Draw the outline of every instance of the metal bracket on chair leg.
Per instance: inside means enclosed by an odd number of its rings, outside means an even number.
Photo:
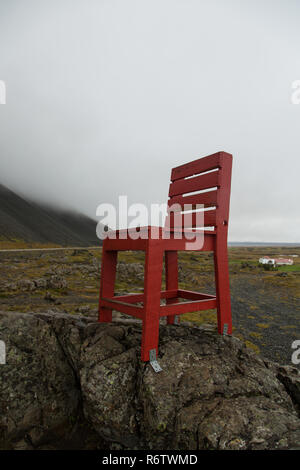
[[[150,363],[155,372],[158,373],[162,371],[162,369],[159,364],[157,360],[156,351],[156,349],[153,349],[149,351],[149,353]]]
[[[223,327],[223,334],[224,336],[227,335],[228,331],[228,325],[226,322]]]
[[[175,325],[179,325],[179,315],[175,315],[174,318],[174,323],[173,324]]]

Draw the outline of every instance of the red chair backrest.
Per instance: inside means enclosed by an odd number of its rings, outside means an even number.
[[[178,227],[183,227],[183,223],[177,223],[183,220],[183,210],[185,205],[185,211],[189,210],[191,214],[188,218],[188,226],[192,228],[215,227],[222,226],[226,227],[228,223],[231,182],[232,155],[225,152],[219,152],[211,155],[174,168],[172,169],[168,205],[171,210],[166,220],[166,225],[172,229]],[[205,207],[201,225],[199,225],[199,217],[197,217],[197,205],[201,204]]]

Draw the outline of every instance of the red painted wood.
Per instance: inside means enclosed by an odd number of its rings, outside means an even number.
[[[227,244],[229,211],[232,163],[232,156],[228,155],[222,155],[220,162],[221,166],[220,183],[220,188],[218,192],[217,230],[215,244],[214,256],[216,291],[217,300],[218,322],[218,331],[221,335],[224,331],[224,326],[226,323],[228,335],[232,333],[231,303],[230,296],[229,271],[228,264]]]
[[[206,294],[192,291],[184,290],[178,290],[177,294],[178,296],[178,297],[186,299],[195,300],[215,299],[215,296],[213,295]]]
[[[227,329],[228,335],[232,333],[231,305],[230,295],[229,274],[228,267],[227,246],[225,249],[225,239],[221,240],[220,236],[216,244],[216,249],[214,253],[215,274],[216,292],[217,305],[218,323],[218,331],[221,335],[224,331],[224,325],[227,324]]]
[[[165,251],[165,269],[166,289],[169,290],[173,289],[177,291],[178,289],[178,256],[177,251]],[[167,317],[167,324],[174,324],[175,315],[171,315]],[[176,299],[167,299],[166,302],[167,305],[177,303],[179,299],[175,298]]]
[[[149,361],[149,351],[155,348],[158,355],[159,322],[160,297],[162,277],[163,257],[163,252],[159,240],[153,240],[149,239],[146,252],[145,267],[145,273],[144,277],[145,281],[144,298],[144,314],[142,332],[141,357],[142,361]]]
[[[192,176],[203,172],[212,170],[221,166],[220,159],[225,156],[231,157],[231,154],[224,152],[218,152],[206,157],[195,160],[186,164],[181,165],[172,169],[171,176],[171,181],[175,181],[175,180]]]
[[[127,294],[115,296],[109,299],[112,301],[117,301],[131,303],[143,302],[144,300],[144,294],[141,294],[134,293],[130,294]]]
[[[100,286],[99,307],[99,313],[98,322],[112,322],[112,309],[105,306],[102,300],[103,297],[112,297],[114,293],[114,287],[116,274],[117,256],[117,251],[108,251],[107,246],[106,240],[103,241],[102,257],[101,278]]]
[[[133,240],[129,238],[127,239],[120,239],[122,240],[114,239],[106,239],[106,241],[107,249],[111,250],[124,251],[132,250],[137,251],[145,251],[147,245],[146,240],[141,239]]]
[[[214,226],[214,230],[203,230],[204,242],[200,247],[198,242],[191,246],[191,240],[183,235],[182,239],[175,238],[182,233],[182,228],[176,228],[167,217],[165,228],[141,227],[141,238],[134,240],[127,235],[133,230],[122,230],[114,232],[115,238],[104,240],[103,246],[102,267],[99,306],[99,322],[111,321],[112,317],[111,313],[114,309],[141,319],[143,323],[141,357],[143,361],[149,361],[149,351],[154,348],[158,353],[159,318],[166,315],[168,323],[173,323],[175,315],[180,315],[184,313],[217,308],[218,326],[219,333],[223,333],[225,324],[229,335],[232,331],[227,244],[231,178],[232,156],[223,151],[172,169],[168,205],[180,204],[179,212],[184,204],[192,204],[193,211],[197,204],[203,204],[207,207],[215,207],[215,210],[205,211],[204,226]],[[178,289],[178,251],[188,250],[195,251],[210,251],[214,253],[216,296],[186,290]],[[142,250],[146,252],[144,294],[134,294],[114,296],[114,286],[116,273],[117,253],[121,250]],[[164,252],[166,269],[166,290],[161,292],[162,265]],[[217,189],[187,196],[182,196],[188,193],[217,187]],[[192,228],[197,223],[195,212],[192,217]],[[160,299],[166,299],[166,305],[160,305]],[[179,298],[186,298],[189,302],[179,302]],[[133,305],[138,302],[143,302],[143,306]],[[204,173],[216,169],[216,172]]]
[[[175,217],[171,226],[175,228],[192,228],[203,227],[216,226],[217,215],[216,210],[206,210],[200,215],[196,212],[192,212],[186,216],[184,213],[179,214]]]
[[[176,204],[182,208],[186,205],[193,205],[193,206],[201,204],[205,206],[203,207],[216,206],[217,204],[217,190],[208,191],[203,193],[186,196],[182,196],[180,195],[171,197],[168,201],[168,206],[174,205],[174,209],[176,209]]]
[[[171,251],[184,251],[186,243],[189,242],[189,239],[184,237],[184,233],[182,236],[182,239],[177,239],[173,236],[175,232],[182,232],[177,229],[165,229],[162,231],[160,231],[160,242],[162,245],[164,251],[168,250]],[[137,251],[146,251],[147,240],[123,240],[105,239],[107,250],[114,251],[128,251],[132,250]],[[214,247],[214,237],[216,233],[215,231],[204,231],[205,236],[204,241],[204,245],[201,251],[213,251]],[[163,238],[163,232],[166,233],[166,238]],[[191,230],[189,233],[195,234],[196,237],[195,232]]]
[[[117,301],[113,301],[112,299],[104,298],[101,299],[102,306],[106,307],[108,309],[113,309],[140,319],[144,319],[144,309],[141,307],[133,305],[129,303]]]
[[[220,182],[219,181],[219,171],[215,171],[213,172],[198,176],[188,179],[181,179],[174,182],[170,184],[169,193],[169,197],[175,196],[207,189],[219,186]]]
[[[173,251],[185,251],[187,243],[191,243],[189,239],[184,237],[184,233],[182,239],[176,239],[173,237],[168,240],[162,240],[164,250]],[[204,243],[201,250],[198,248],[199,244],[195,242],[195,248],[189,247],[189,251],[213,251],[215,244],[215,232],[204,231]],[[197,236],[197,234],[194,235]]]
[[[175,304],[169,305],[165,305],[160,307],[160,316],[175,315],[180,315],[185,313],[217,308],[217,303],[216,299],[208,299],[210,300],[203,299],[205,300],[200,300],[188,302],[183,302]]]
[[[118,296],[114,296],[108,299],[112,302],[116,301],[129,303],[130,304],[140,302],[144,302],[144,294],[139,294],[134,293],[130,294],[127,294]],[[160,298],[163,299],[170,299],[175,298],[179,295],[177,295],[178,290],[168,290],[164,291],[160,291]]]

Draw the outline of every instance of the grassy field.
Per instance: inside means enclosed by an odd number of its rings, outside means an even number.
[[[292,352],[291,345],[293,340],[300,339],[299,306],[300,302],[300,248],[282,247],[230,247],[229,252],[229,260],[234,334],[244,341],[248,347],[276,361],[289,364]],[[0,308],[4,310],[19,311],[55,311],[92,316],[96,318],[100,275],[101,249],[99,249],[0,253]],[[211,253],[198,253],[187,252],[179,254],[179,287],[214,294],[214,277],[213,258]],[[116,288],[116,293],[139,292],[143,289],[143,268],[144,254],[137,252],[119,253],[119,260]],[[294,266],[282,266],[270,271],[258,265],[258,259],[263,255],[278,256],[298,255],[294,260]],[[206,323],[216,325],[216,311],[205,311],[184,315],[181,319],[199,324]]]
[[[23,240],[18,239],[14,239],[8,240],[0,237],[0,250],[6,250],[27,249],[35,249],[40,248],[44,249],[49,248],[59,247],[62,245],[47,243],[48,244],[34,242],[30,243]]]

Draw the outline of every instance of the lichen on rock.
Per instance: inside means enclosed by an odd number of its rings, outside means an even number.
[[[119,318],[110,324],[97,324],[93,319],[54,312],[29,314],[0,312],[0,339],[5,340],[7,351],[6,365],[0,365],[0,448],[27,449],[52,448],[106,448],[145,449],[279,449],[300,447],[299,391],[300,375],[296,368],[280,366],[262,358],[246,348],[237,338],[218,336],[214,330],[203,327],[161,325],[159,359],[163,371],[157,375],[149,365],[140,361],[141,324],[136,320]]]

